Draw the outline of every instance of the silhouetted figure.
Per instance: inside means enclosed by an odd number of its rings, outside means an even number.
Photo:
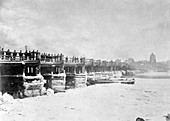
[[[79,64],[79,58],[77,56],[77,61]]]
[[[31,53],[31,56],[32,60],[36,60],[35,57],[35,53],[37,53],[33,50]]]
[[[57,54],[57,61],[59,61],[59,54]]]
[[[51,62],[53,62],[53,58],[54,58],[52,53],[50,57]]]
[[[68,61],[68,57],[66,57],[66,64]]]
[[[142,118],[139,117],[135,120],[138,121],[146,121]]]
[[[8,61],[11,57],[11,53],[9,49],[6,51],[6,58]]]
[[[27,60],[28,56],[29,55],[27,49],[25,52],[25,60]]]
[[[49,54],[45,57],[47,58],[47,62],[50,62],[50,54]]]
[[[4,50],[3,47],[0,51],[0,56],[2,59],[3,61],[4,57]]]
[[[82,63],[83,59],[84,58],[80,58],[80,62]]]
[[[15,60],[17,55],[16,49],[15,51],[14,49],[13,56],[13,60]]]
[[[77,61],[77,57],[74,58],[76,64]]]
[[[63,59],[63,56],[61,52],[60,57],[60,61],[64,60]]]
[[[38,50],[34,53],[36,54],[35,57],[36,55],[36,60],[39,60],[40,58],[40,52],[39,54]]]
[[[20,60],[23,60],[23,54],[21,49],[19,53]]]
[[[85,57],[83,57],[83,63],[85,63]]]
[[[53,57],[55,62],[56,62],[57,59],[55,58],[57,58],[55,53]]]
[[[44,58],[46,62],[47,60],[47,55],[48,54],[44,53]]]
[[[72,60],[72,62],[75,62],[75,57],[73,55]]]
[[[40,72],[40,68],[38,67],[35,68],[35,73],[38,74]]]
[[[32,56],[32,54],[30,50],[28,54],[29,60],[31,60]]]
[[[44,53],[44,57],[45,63],[47,60],[47,55],[48,54]]]
[[[53,55],[49,54],[49,62],[53,61],[52,60],[52,56]]]
[[[167,116],[164,116],[166,121],[170,121],[170,114],[167,114]]]
[[[41,53],[40,57],[41,55],[41,61],[45,61],[45,54],[43,53]],[[37,53],[36,52],[36,54],[37,54]],[[36,58],[37,60],[37,57]]]
[[[2,59],[2,55],[1,48],[0,46],[0,59]]]

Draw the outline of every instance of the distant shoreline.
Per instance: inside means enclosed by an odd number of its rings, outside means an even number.
[[[136,74],[135,77],[140,78],[145,78],[158,79],[170,79],[170,73],[166,72],[148,72],[146,73]]]

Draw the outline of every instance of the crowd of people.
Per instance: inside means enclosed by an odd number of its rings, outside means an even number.
[[[15,49],[13,52],[8,49],[6,52],[3,48],[0,48],[0,58],[3,60],[17,60],[18,59],[22,61],[23,60],[38,60],[39,58],[40,52],[39,54],[38,50],[36,51],[32,50],[34,51],[27,51],[27,50],[24,52],[23,53],[21,49],[18,53]]]
[[[26,60],[40,60],[46,62],[58,62],[73,63],[85,63],[85,58],[83,57],[79,58],[74,56],[70,58],[67,55],[64,59],[64,55],[62,53],[60,54],[53,54],[41,53],[37,50],[38,51],[32,50],[34,51],[29,51],[26,49],[24,53],[21,49],[18,53],[16,50],[12,51],[9,50],[9,49],[5,51],[3,47],[2,49],[0,46],[0,59],[3,60],[17,60],[21,61]]]

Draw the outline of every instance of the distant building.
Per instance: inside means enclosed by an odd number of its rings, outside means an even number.
[[[152,53],[150,56],[150,63],[156,63],[156,58],[155,54]]]
[[[130,64],[135,62],[136,61],[132,58],[130,58],[125,62],[129,64]]]

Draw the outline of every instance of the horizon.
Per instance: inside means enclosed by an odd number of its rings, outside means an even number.
[[[80,57],[78,58],[85,57],[87,59],[91,59],[105,61],[111,61],[115,62],[116,60],[120,60],[122,62],[129,61],[127,60],[132,59],[136,62],[145,61],[150,62],[149,58],[148,60],[144,59],[138,60],[134,58],[133,57],[124,59],[124,60],[120,58],[112,59],[106,59],[102,58],[104,59],[100,58],[87,58],[84,56],[75,56],[77,55],[68,56],[63,53],[49,53],[41,52],[40,51],[35,49],[32,50],[26,49],[31,52],[31,51],[35,50],[33,51],[37,51],[40,52],[40,54],[42,53],[49,54],[62,54],[66,57],[70,57],[70,58],[74,56],[75,57]],[[3,48],[4,51],[7,51],[9,49],[10,51],[11,52],[15,51],[13,50],[9,48],[7,48],[0,47],[1,50]],[[170,60],[158,61],[156,59],[156,63],[162,62],[166,62],[170,61]],[[26,51],[22,49],[18,50],[16,50],[16,52],[21,52],[19,51],[21,50],[23,54],[24,52]],[[152,54],[151,52],[150,56]]]
[[[170,0],[128,0],[130,1],[122,0],[123,1],[110,0],[106,1],[102,0],[64,0],[50,0],[52,1],[44,0],[39,0],[35,1],[29,0],[0,0],[0,35],[1,47],[8,49],[24,50],[24,46],[27,45],[29,50],[36,49],[42,52],[53,53],[55,52],[70,56],[84,56],[88,58],[112,60],[112,59],[116,60],[117,59],[126,60],[129,58],[134,58],[135,60],[149,60],[150,54],[153,53],[156,55],[157,62],[166,61],[170,60],[170,39]]]

